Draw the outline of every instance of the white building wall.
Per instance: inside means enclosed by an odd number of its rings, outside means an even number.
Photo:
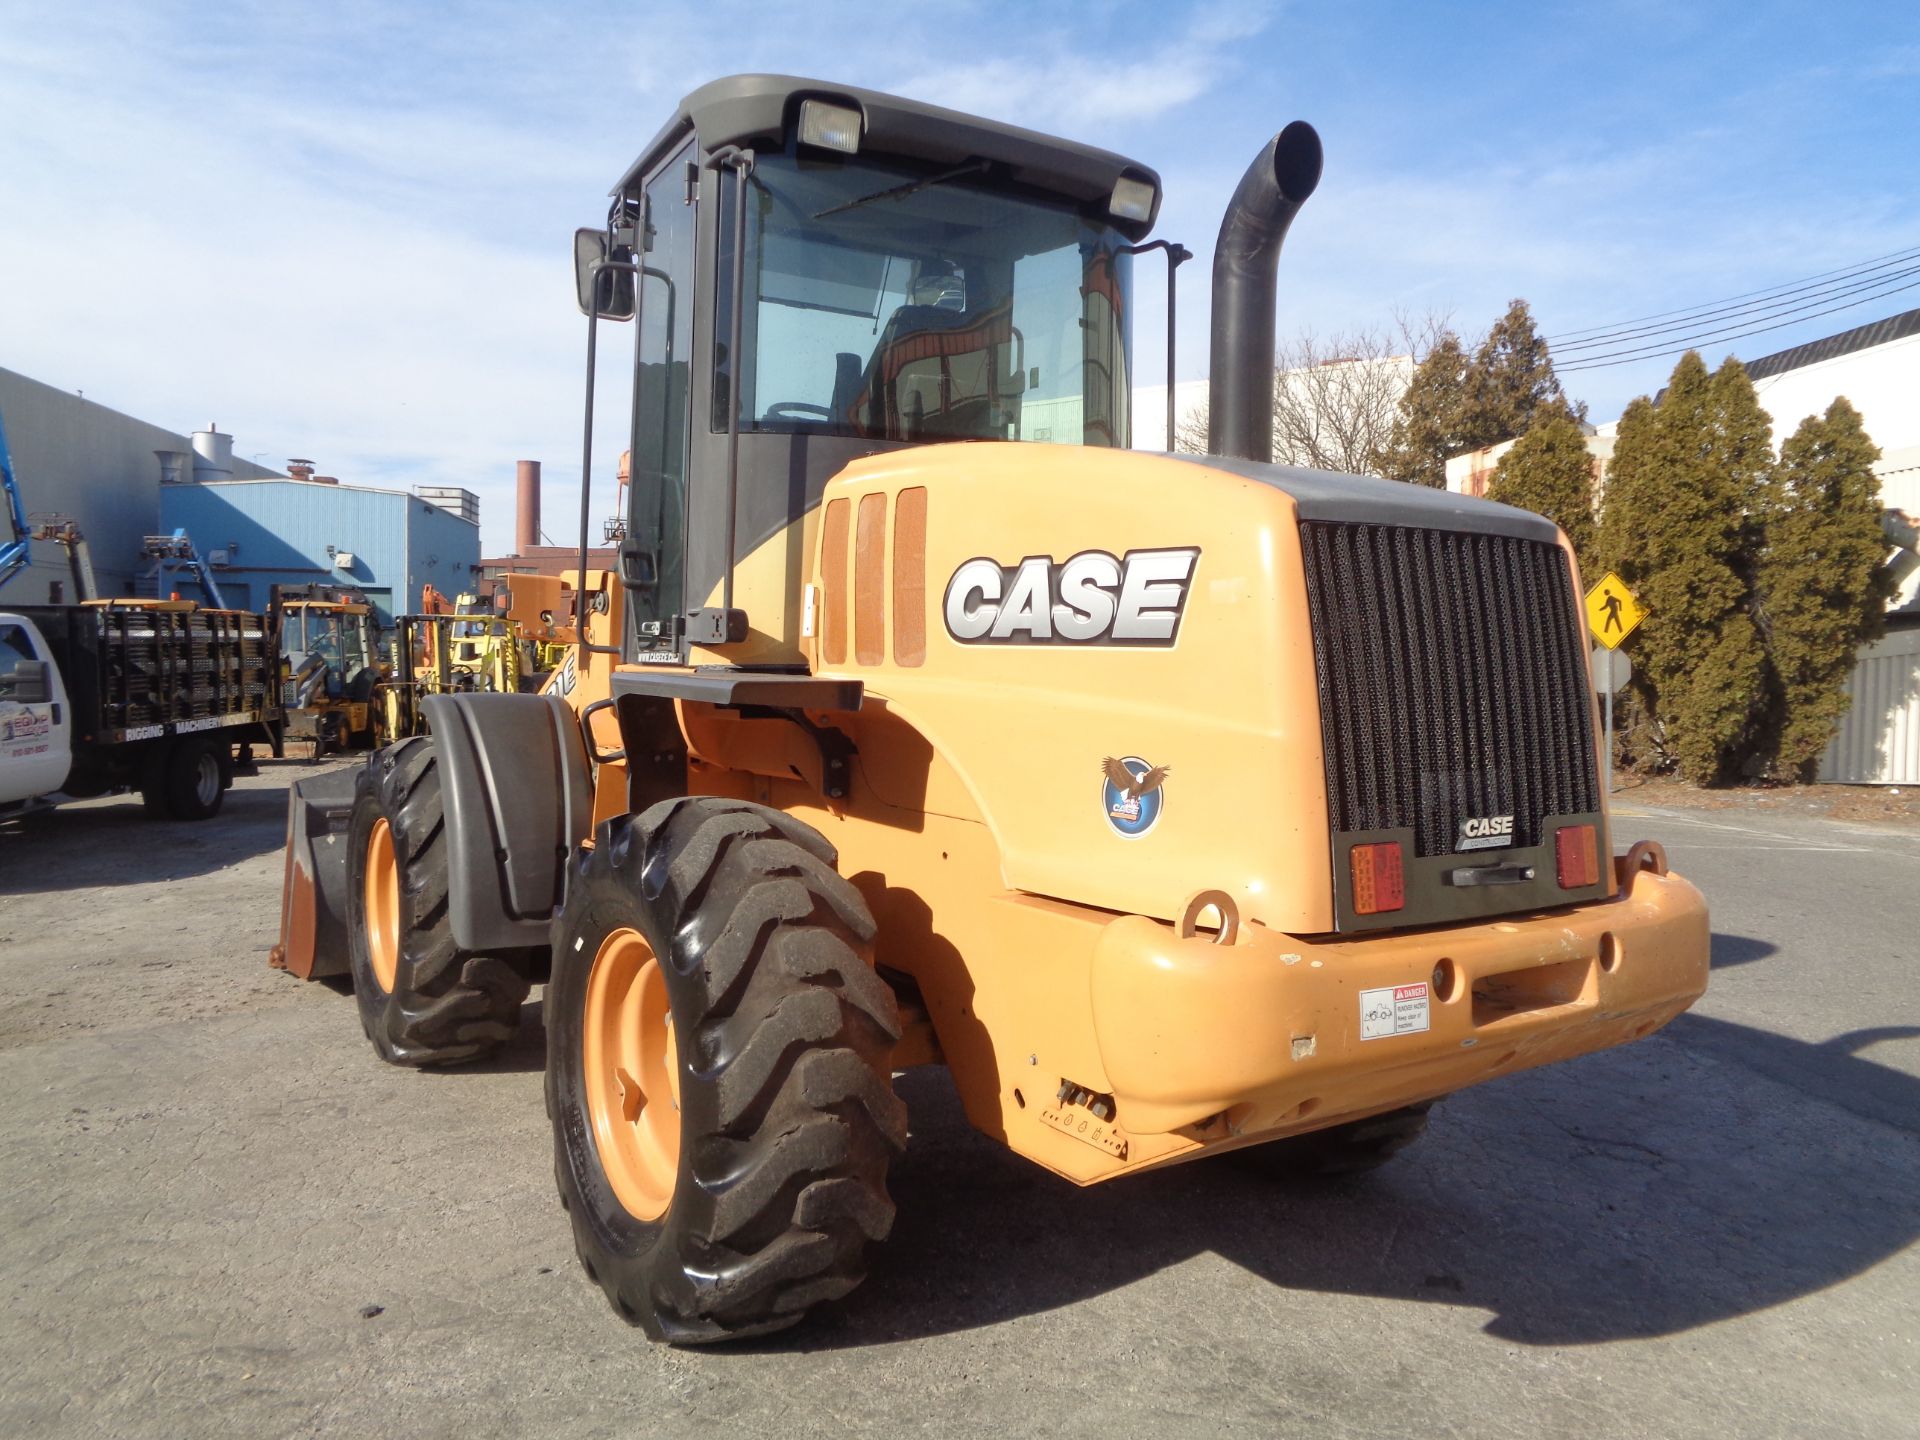
[[[1132,449],[1144,451],[1167,451],[1166,410],[1167,387],[1162,384],[1135,387],[1132,392]],[[1205,411],[1209,394],[1209,382],[1203,379],[1177,382],[1174,387],[1176,429]]]
[[[1920,629],[1910,628],[1891,632],[1881,640],[1863,648],[1847,686],[1852,702],[1835,738],[1822,758],[1817,778],[1827,783],[1920,784]]]
[[[1822,414],[1836,397],[1843,396],[1861,413],[1868,435],[1886,453],[1920,446],[1920,338],[1917,334],[1754,381],[1759,401],[1772,419],[1776,450],[1807,416]]]

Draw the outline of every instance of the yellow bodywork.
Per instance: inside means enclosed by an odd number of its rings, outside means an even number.
[[[775,804],[821,830],[880,921],[875,961],[917,984],[932,1034],[911,1033],[895,1060],[945,1059],[975,1126],[1080,1184],[1424,1100],[1489,1077],[1634,1039],[1685,1009],[1706,985],[1707,915],[1698,893],[1680,877],[1640,871],[1603,902],[1444,928],[1337,938],[1316,678],[1295,502],[1279,489],[1167,456],[1088,448],[982,443],[926,447],[857,461],[827,486],[822,505],[739,565],[735,599],[753,621],[747,645],[693,654],[694,664],[787,662],[866,685],[862,709],[808,715],[846,735],[857,751],[847,797],[826,800],[819,751],[799,725],[680,701],[692,790]],[[961,644],[943,624],[944,589],[964,562],[1182,547],[1199,551],[1175,643],[1168,646]],[[1102,797],[1104,757],[1137,756],[1167,771],[1159,821],[1133,839],[1110,827]],[[1423,983],[1435,987],[1429,1030],[1361,1040],[1360,992]],[[1203,894],[1219,894],[1240,922],[1228,945],[1176,923]],[[578,707],[607,694],[607,657],[583,656],[572,689]],[[626,810],[623,767],[601,766],[595,819]],[[591,628],[610,642],[617,602]],[[618,745],[606,709],[595,742]]]

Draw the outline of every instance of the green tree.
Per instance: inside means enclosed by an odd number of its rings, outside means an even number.
[[[1586,407],[1570,406],[1555,374],[1546,341],[1539,336],[1527,302],[1516,298],[1476,349],[1465,379],[1458,440],[1463,450],[1479,449],[1524,435],[1540,415],[1556,413],[1583,420]]]
[[[1594,566],[1597,529],[1593,513],[1594,470],[1584,431],[1566,412],[1555,409],[1541,416],[1499,461],[1488,494],[1491,499],[1543,514],[1566,532],[1580,561],[1582,573],[1590,580],[1599,578]]]
[[[1606,484],[1599,549],[1601,566],[1617,571],[1647,607],[1648,616],[1629,648],[1636,661],[1635,693],[1680,773],[1703,784],[1724,782],[1753,751],[1765,710],[1765,654],[1753,614],[1759,516],[1770,477],[1769,422],[1741,365],[1730,359],[1712,376],[1697,353],[1689,351],[1680,361],[1658,406],[1637,399],[1623,415]]]
[[[1465,448],[1459,442],[1470,359],[1459,337],[1449,330],[1442,334],[1416,369],[1398,405],[1390,439],[1380,466],[1387,478],[1443,489],[1445,460]]]
[[[1775,754],[1781,768],[1801,781],[1810,781],[1849,704],[1845,686],[1860,645],[1882,635],[1891,587],[1885,567],[1878,480],[1872,468],[1879,455],[1852,404],[1841,397],[1821,417],[1808,416],[1785,443],[1764,506],[1766,543],[1759,570],[1763,620],[1779,688],[1780,715]]]
[[[1586,407],[1569,405],[1554,373],[1547,343],[1538,336],[1527,302],[1516,299],[1469,355],[1466,345],[1450,330],[1441,335],[1418,368],[1399,405],[1391,438],[1383,457],[1382,472],[1389,477],[1441,489],[1445,483],[1445,462],[1449,457],[1522,436],[1540,415],[1555,412],[1583,419]]]

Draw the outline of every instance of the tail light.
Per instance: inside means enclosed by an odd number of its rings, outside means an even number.
[[[1402,849],[1398,841],[1355,845],[1349,853],[1354,912],[1361,915],[1398,911],[1403,908],[1405,899]]]
[[[1556,834],[1555,844],[1558,885],[1563,889],[1583,888],[1597,884],[1600,879],[1596,827],[1592,825],[1562,827]]]

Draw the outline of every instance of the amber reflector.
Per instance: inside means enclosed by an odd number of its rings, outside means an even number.
[[[1563,827],[1557,832],[1555,841],[1558,884],[1563,889],[1581,888],[1598,884],[1599,876],[1596,827],[1590,825]]]
[[[1404,907],[1404,884],[1401,846],[1397,841],[1355,845],[1349,852],[1354,912],[1363,915],[1397,911]]]

